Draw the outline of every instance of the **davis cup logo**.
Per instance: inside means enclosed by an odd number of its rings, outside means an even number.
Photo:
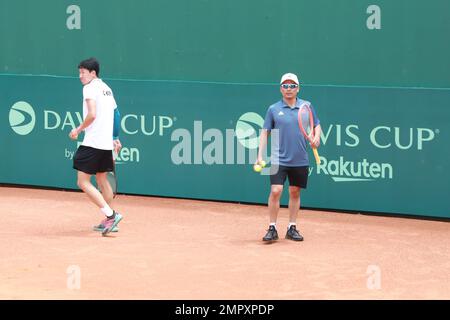
[[[36,119],[35,113],[31,105],[23,101],[19,101],[14,104],[11,108],[9,114],[9,122],[12,129],[15,132],[20,135],[27,135],[33,130],[35,125]]]
[[[249,112],[244,114],[238,119],[235,130],[237,139],[245,148],[250,149],[257,149],[259,142],[259,132],[262,127],[264,123],[264,119],[258,114],[253,112]]]

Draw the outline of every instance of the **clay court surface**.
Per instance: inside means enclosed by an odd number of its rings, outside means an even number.
[[[237,299],[290,300],[315,299],[450,299],[450,222],[306,210],[301,211],[297,224],[306,241],[298,243],[284,239],[288,218],[287,209],[281,209],[278,225],[280,240],[269,245],[261,241],[268,223],[267,208],[262,206],[162,198],[119,195],[115,208],[124,215],[119,231],[106,238],[91,230],[102,218],[98,210],[79,192],[0,187],[0,209],[2,220],[0,236],[0,299],[159,299],[177,300],[181,299],[222,300]]]

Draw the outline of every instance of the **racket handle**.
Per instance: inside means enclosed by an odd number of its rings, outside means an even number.
[[[314,147],[312,148],[313,152],[316,162],[317,166],[318,164],[319,166],[321,161],[317,150],[318,149]]]

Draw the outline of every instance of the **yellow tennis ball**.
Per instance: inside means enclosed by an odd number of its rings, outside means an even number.
[[[266,165],[266,163],[263,159],[260,163],[260,164],[263,169]]]
[[[262,168],[259,164],[255,164],[253,167],[253,168],[255,172],[259,172],[263,169]]]

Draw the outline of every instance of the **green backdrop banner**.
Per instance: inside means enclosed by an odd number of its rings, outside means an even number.
[[[302,195],[302,205],[306,207],[381,212],[450,218],[450,204],[447,197],[450,187],[449,108],[450,90],[321,86],[305,86],[299,95],[313,103],[321,120],[323,130],[322,143],[319,152],[322,158],[321,166],[311,166],[309,187]],[[257,136],[268,106],[280,98],[278,85],[254,84],[249,85],[171,81],[140,81],[104,80],[112,87],[122,115],[122,129],[121,138],[124,148],[118,158],[119,191],[125,193],[260,203],[266,203],[269,190],[269,177],[252,171]],[[76,188],[76,173],[71,167],[73,154],[78,144],[70,140],[67,133],[81,121],[82,86],[77,78],[38,76],[0,76],[0,128],[1,150],[0,182],[5,183],[70,188]],[[286,193],[282,201],[286,204]]]
[[[303,205],[309,207],[449,217],[449,151],[450,55],[450,0],[345,0],[283,0],[216,1],[212,0],[175,1],[63,0],[57,1],[1,0],[0,5],[0,122],[0,182],[76,189],[75,174],[70,161],[78,144],[67,139],[70,129],[81,121],[81,85],[75,75],[79,61],[95,55],[101,62],[101,74],[113,88],[122,113],[122,139],[125,147],[119,156],[120,191],[126,193],[265,203],[269,190],[268,176],[254,173],[251,168],[261,122],[269,105],[279,99],[277,81],[284,72],[298,73],[304,85],[300,95],[314,103],[322,122],[323,132],[321,149],[322,165],[311,167],[309,187],[302,197]]]

